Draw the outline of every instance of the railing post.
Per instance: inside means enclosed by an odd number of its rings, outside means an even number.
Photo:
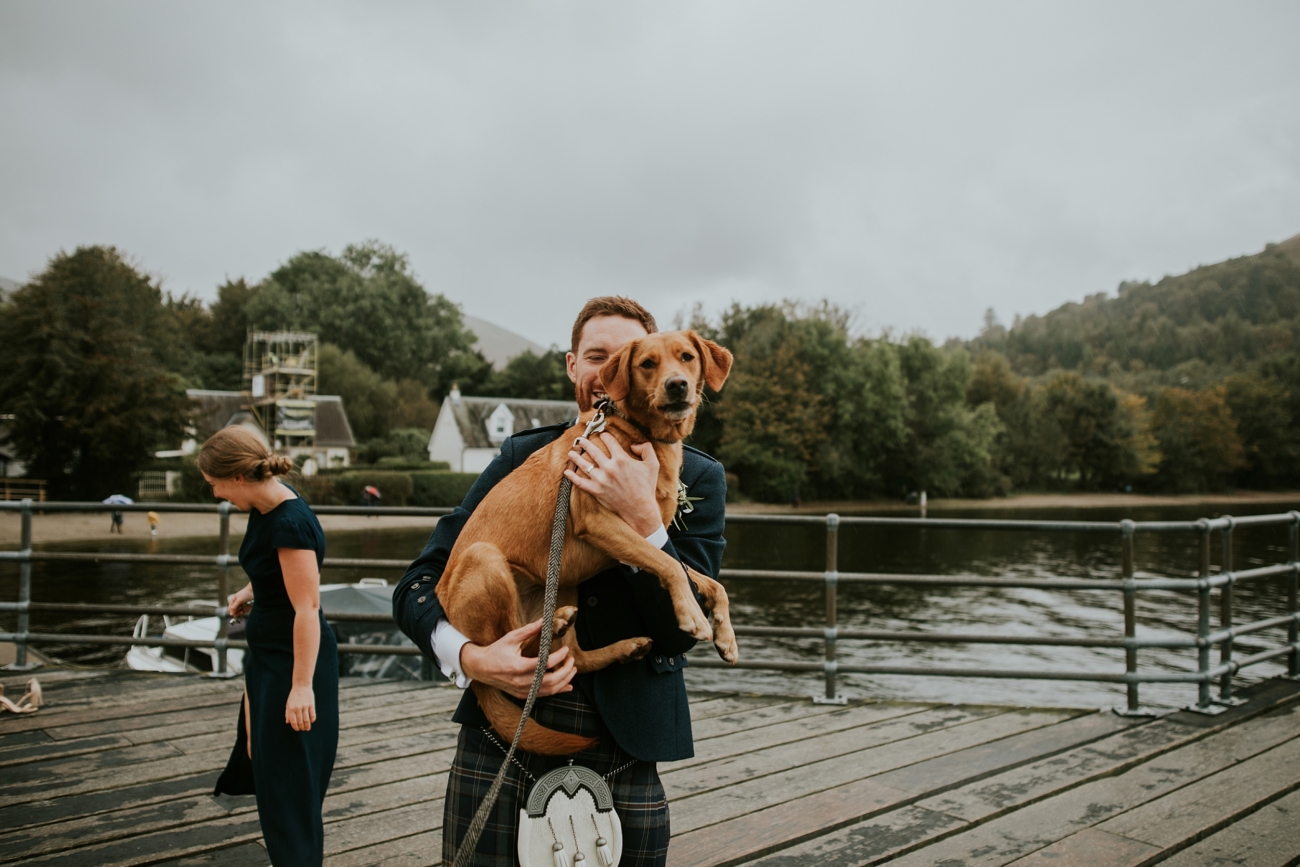
[[[19,592],[18,601],[20,606],[17,621],[17,636],[15,642],[15,661],[9,668],[16,670],[35,668],[38,664],[28,662],[28,647],[26,637],[30,630],[30,614],[28,609],[31,599],[32,510],[32,499],[25,498],[21,501],[20,522],[20,553],[24,556],[19,565]]]
[[[845,704],[847,699],[837,694],[837,596],[838,574],[838,537],[839,515],[831,513],[826,515],[826,544],[824,577],[826,614],[824,637],[824,665],[825,687],[824,696],[813,698],[816,703]]]
[[[227,501],[223,501],[218,504],[219,524],[219,545],[217,589],[218,601],[218,610],[228,605],[229,590],[230,523],[230,514],[231,504]],[[228,617],[221,611],[218,615],[218,638],[216,675],[227,676],[227,651],[225,643],[228,633]]]
[[[1234,522],[1232,516],[1222,516],[1225,524],[1221,532],[1222,556],[1221,572],[1226,575],[1227,579],[1220,592],[1220,630],[1231,630],[1233,623],[1234,560],[1233,541]],[[1215,703],[1226,706],[1234,706],[1243,704],[1244,700],[1234,698],[1232,681],[1233,675],[1230,669],[1220,676],[1220,693]],[[1220,646],[1220,666],[1232,663],[1233,649],[1233,640],[1230,635],[1225,637]]]
[[[1295,619],[1297,615],[1297,599],[1300,588],[1300,511],[1290,511],[1291,521],[1289,529],[1289,560],[1292,568],[1288,583],[1288,610],[1293,619],[1288,628],[1288,641],[1291,646],[1291,651],[1288,657],[1288,675],[1293,678],[1300,677],[1300,629]]]
[[[1137,675],[1137,649],[1132,643],[1136,638],[1136,589],[1133,584],[1134,564],[1134,541],[1135,525],[1132,520],[1127,519],[1120,521],[1121,531],[1121,570],[1123,582],[1124,606],[1125,663],[1126,673],[1131,676]],[[1142,713],[1140,706],[1139,684],[1131,679],[1126,684],[1127,699],[1125,713],[1133,715]]]
[[[1211,652],[1212,648],[1209,642],[1210,628],[1210,603],[1211,589],[1209,584],[1210,570],[1210,526],[1206,519],[1198,520],[1198,579],[1200,583],[1198,589],[1198,615],[1197,626],[1198,646],[1197,650],[1198,662],[1198,671],[1203,677],[1198,683],[1198,696],[1196,704],[1186,709],[1207,714],[1218,714],[1224,709],[1212,702],[1210,681],[1207,675],[1210,669]]]

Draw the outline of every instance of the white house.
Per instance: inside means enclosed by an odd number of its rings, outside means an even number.
[[[515,433],[530,429],[573,420],[579,415],[576,402],[488,397],[463,397],[455,386],[443,402],[428,445],[430,461],[446,461],[454,471],[478,473],[482,471],[500,451],[501,442]]]

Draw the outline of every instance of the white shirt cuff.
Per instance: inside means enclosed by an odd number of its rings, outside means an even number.
[[[660,528],[645,539],[655,547],[661,549],[669,540],[668,532],[665,526],[661,524]],[[639,571],[638,567],[623,563],[623,565],[635,572]]]
[[[460,651],[469,639],[452,626],[445,617],[439,617],[432,638],[432,646],[436,663],[445,677],[463,690],[472,682],[460,669]]]
[[[645,538],[656,548],[662,549],[665,544],[669,541],[669,536],[666,527],[661,524],[660,528],[654,533]]]

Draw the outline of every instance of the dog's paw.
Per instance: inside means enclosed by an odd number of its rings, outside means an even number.
[[[649,654],[653,643],[651,639],[646,637],[639,637],[620,641],[613,646],[617,654],[616,661],[622,664],[643,658]]]
[[[679,617],[678,626],[681,631],[690,635],[698,641],[713,641],[713,632],[708,620],[701,615],[697,613],[692,616],[684,617]]]
[[[578,609],[573,606],[563,606],[556,609],[554,620],[554,635],[556,638],[563,637],[577,615]]]
[[[719,634],[718,638],[715,640],[714,645],[720,657],[730,665],[735,665],[739,659],[738,646],[734,634],[729,634],[725,636]]]

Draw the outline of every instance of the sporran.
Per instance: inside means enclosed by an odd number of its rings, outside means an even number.
[[[521,867],[614,867],[621,859],[623,839],[621,826],[613,805],[613,798],[609,786],[601,776],[586,767],[571,764],[554,769],[535,782],[524,807],[520,810],[517,849]]]

